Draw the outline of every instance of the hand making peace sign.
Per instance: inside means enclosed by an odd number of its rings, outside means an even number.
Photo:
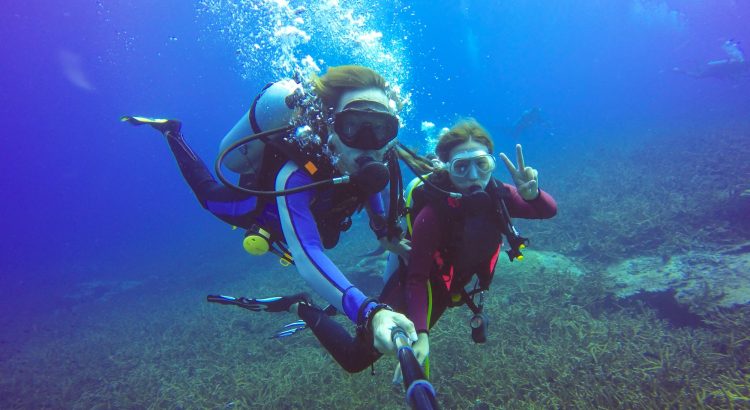
[[[532,200],[538,197],[539,193],[538,186],[538,172],[534,168],[525,166],[521,144],[516,144],[517,164],[517,168],[503,152],[499,154],[500,158],[502,159],[511,175],[521,197],[528,201]]]

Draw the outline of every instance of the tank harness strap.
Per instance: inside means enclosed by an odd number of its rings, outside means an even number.
[[[310,144],[306,147],[302,147],[292,138],[288,135],[275,138],[267,142],[268,145],[274,147],[279,154],[292,161],[316,180],[322,180],[332,177],[335,173],[335,169],[330,162],[326,162],[317,145]]]
[[[491,181],[495,195],[499,204],[499,212],[503,233],[507,239],[510,249],[506,251],[511,262],[517,258],[522,257],[521,250],[526,247],[529,242],[529,239],[519,235],[512,222],[505,200],[509,193],[508,188],[496,182],[494,178]]]
[[[390,173],[389,205],[387,223],[387,237],[389,240],[395,238],[400,238],[404,231],[399,224],[399,220],[402,215],[404,208],[403,188],[401,172],[397,154],[395,148],[389,152],[388,161]]]
[[[257,94],[251,105],[249,112],[248,118],[252,129],[254,133],[258,133],[262,132],[261,128],[257,122],[255,113],[257,104],[260,99],[268,88],[269,88],[275,83],[271,82],[263,87],[261,91]],[[266,139],[260,138],[265,142],[267,142]]]
[[[272,142],[278,138],[271,139],[265,137],[260,139],[266,144],[264,149],[261,167],[258,173],[258,177],[254,179],[258,187],[272,190],[276,175],[284,163],[283,156]],[[249,213],[248,217],[255,222],[265,210],[268,204],[273,202],[274,198],[263,196],[258,197],[255,209]],[[271,232],[271,243],[277,242],[279,238],[277,232]]]
[[[292,265],[296,265],[291,254],[291,253],[284,243],[280,240],[271,243],[269,251],[270,251],[280,258],[279,262],[284,266]]]
[[[478,305],[475,303],[473,298],[475,294],[479,293],[486,290],[481,288],[476,288],[470,292],[468,292],[463,288],[461,292],[462,296],[466,302],[466,304],[474,314],[480,314],[483,309],[483,305]]]
[[[297,144],[288,134],[284,135],[279,134],[274,136],[260,138],[265,144],[262,163],[257,180],[261,188],[273,190],[273,183],[279,170],[288,160],[292,161],[316,180],[328,178],[333,174],[333,166],[320,162],[316,163],[310,158],[315,158],[314,148],[304,149]],[[269,203],[274,202],[273,198],[267,197],[259,197],[255,210],[250,213],[249,217],[254,220],[262,214]],[[272,233],[272,242],[278,242],[279,238],[277,234]]]

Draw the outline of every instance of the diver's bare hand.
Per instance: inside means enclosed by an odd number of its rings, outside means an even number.
[[[381,309],[373,316],[371,324],[373,335],[373,345],[379,352],[383,353],[394,352],[396,347],[392,339],[392,329],[398,327],[404,330],[406,334],[413,343],[418,340],[415,327],[412,321],[408,319],[405,315],[385,309]]]
[[[510,160],[504,153],[498,154],[505,164],[522,198],[528,201],[532,200],[538,197],[539,193],[538,186],[538,172],[534,168],[525,166],[521,144],[517,144],[516,147],[517,161],[518,165],[513,164]]]
[[[411,244],[410,240],[403,238],[395,238],[390,240],[385,237],[379,239],[379,241],[383,249],[384,249],[399,256],[408,264],[409,258],[409,254],[411,250]]]
[[[423,332],[418,334],[418,340],[412,345],[412,349],[416,358],[420,365],[424,366],[425,361],[429,355],[429,337],[427,333]],[[403,379],[403,375],[401,371],[401,367],[399,362],[395,369],[392,384],[398,384],[402,383]]]

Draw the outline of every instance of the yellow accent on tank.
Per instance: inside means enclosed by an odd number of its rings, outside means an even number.
[[[520,244],[519,249],[522,250],[526,248],[525,244]]]
[[[453,303],[457,303],[461,300],[462,296],[461,294],[452,294],[451,297]]]
[[[520,261],[522,261],[524,258],[524,256],[522,255],[520,255],[516,258]]]
[[[279,258],[279,262],[281,266],[286,267],[290,266],[291,262],[289,261],[293,258],[288,253],[284,253],[284,258]]]
[[[265,254],[270,249],[270,245],[268,241],[270,238],[270,234],[262,228],[257,228],[257,232],[249,234],[243,241],[243,247],[246,251],[252,255],[258,256]]]

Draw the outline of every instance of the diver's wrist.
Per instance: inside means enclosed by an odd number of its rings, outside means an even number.
[[[371,219],[369,223],[369,225],[371,229],[375,234],[377,239],[380,239],[386,236],[388,232],[386,222],[381,225],[372,219]]]
[[[373,308],[366,312],[364,319],[363,328],[372,333],[373,327],[373,321],[376,315],[383,310],[391,311],[392,313],[393,309],[389,305],[382,303],[377,303]]]

